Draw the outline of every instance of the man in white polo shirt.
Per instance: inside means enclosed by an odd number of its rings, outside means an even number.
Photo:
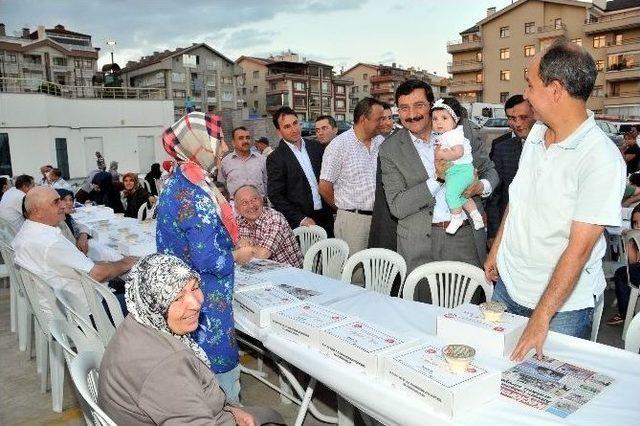
[[[64,207],[57,192],[51,187],[39,186],[30,190],[25,197],[25,207],[27,218],[13,241],[13,247],[15,251],[15,260],[17,264],[33,272],[43,279],[56,291],[69,293],[73,295],[86,305],[85,295],[77,275],[76,271],[88,273],[92,278],[99,282],[107,281],[121,275],[129,270],[138,258],[132,257],[126,257],[116,262],[93,262],[80,251],[76,246],[63,236],[57,224],[64,220]],[[51,309],[45,297],[41,294],[40,301],[43,309],[47,315],[51,315]]]
[[[625,165],[618,150],[595,124],[592,112],[586,110],[586,102],[593,88],[597,72],[593,59],[583,48],[564,39],[555,43],[532,60],[527,77],[528,86],[523,94],[533,108],[539,122],[534,125],[523,147],[519,169],[509,189],[509,205],[485,265],[487,278],[497,281],[492,299],[505,303],[509,312],[530,317],[528,323],[510,358],[521,361],[532,348],[541,358],[543,345],[549,330],[589,339],[595,302],[602,294],[606,284],[602,268],[602,258],[605,252],[604,225],[619,226],[621,221],[620,206],[625,184]]]

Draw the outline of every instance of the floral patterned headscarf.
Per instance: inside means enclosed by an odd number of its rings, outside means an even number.
[[[175,256],[162,254],[152,254],[142,258],[133,266],[128,275],[125,292],[126,306],[133,318],[139,323],[165,333],[172,335],[194,351],[197,357],[210,367],[209,359],[204,351],[191,336],[191,334],[177,335],[170,330],[166,319],[169,307],[184,287],[188,281],[195,278],[200,282],[200,277],[198,273],[190,268],[185,262]]]

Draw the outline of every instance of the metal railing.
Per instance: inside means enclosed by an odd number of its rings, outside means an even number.
[[[86,86],[79,86],[63,85],[40,79],[4,77],[0,79],[0,93],[38,93],[65,98],[119,99],[160,100],[167,99],[164,88],[140,88],[118,87]]]
[[[607,93],[604,97],[611,98],[621,98],[636,97],[640,97],[640,91],[623,91],[625,92],[613,93]]]
[[[631,38],[624,38],[619,42],[615,40],[609,41],[607,43],[607,47],[612,47],[625,45],[630,44],[639,43],[640,41],[640,37],[633,37]]]
[[[536,33],[543,33],[555,31],[566,31],[566,24],[562,23],[558,25],[538,26],[536,29]]]
[[[463,40],[464,39],[460,39],[452,40],[447,42],[447,46],[453,45],[457,45],[468,44],[478,43],[482,41],[482,37],[475,37],[475,38]]]
[[[610,15],[606,15],[598,17],[594,17],[592,16],[586,19],[585,20],[585,24],[589,25],[590,24],[594,24],[614,21],[629,18],[633,18],[635,17],[640,18],[640,10],[634,10],[632,11],[623,12]]]

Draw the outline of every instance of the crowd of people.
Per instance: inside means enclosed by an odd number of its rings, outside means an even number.
[[[254,141],[247,127],[236,127],[231,134],[232,152],[226,152],[219,116],[190,111],[162,134],[162,144],[170,159],[163,171],[154,163],[142,186],[136,173],[119,174],[114,161],[107,172],[103,156],[97,152],[97,167],[75,195],[56,167],[44,166],[38,187],[31,176],[20,175],[0,199],[0,214],[18,233],[14,242],[17,262],[46,278],[54,287],[81,294],[73,273],[81,270],[100,282],[108,282],[131,269],[121,300],[130,313],[107,348],[100,373],[100,404],[109,415],[123,423],[161,423],[173,418],[242,424],[248,418],[280,423],[274,414],[240,409],[240,367],[232,310],[234,266],[261,257],[301,268],[303,257],[292,230],[301,226],[320,225],[329,236],[346,240],[351,254],[372,246],[395,250],[406,260],[408,272],[430,261],[461,261],[484,269],[488,279],[496,283],[493,299],[506,305],[508,311],[530,318],[512,358],[520,361],[533,348],[539,357],[549,330],[588,339],[595,304],[606,286],[601,262],[605,251],[604,226],[619,226],[622,195],[640,200],[640,190],[633,176],[625,192],[626,172],[636,172],[640,154],[631,134],[619,150],[598,127],[586,107],[597,73],[593,59],[583,48],[567,41],[558,41],[532,59],[524,94],[511,96],[504,105],[511,131],[493,141],[490,150],[484,149],[458,102],[452,98],[436,100],[430,85],[421,80],[406,80],[394,92],[400,123],[395,126],[390,105],[367,96],[355,105],[353,127],[339,135],[333,116],[317,116],[315,138],[302,138],[298,113],[287,105],[273,113],[273,124],[282,139],[272,146],[264,136]],[[136,217],[141,205],[157,203],[156,254],[140,259],[128,257],[112,262],[95,261],[86,256],[92,243],[90,231],[75,224],[71,216],[74,197],[81,205],[88,201],[106,206],[129,217]],[[625,280],[616,272],[616,286],[623,316]],[[415,299],[430,302],[429,286],[418,286]],[[640,227],[640,210],[633,210],[634,227]],[[176,382],[184,384],[178,393],[172,391]]]

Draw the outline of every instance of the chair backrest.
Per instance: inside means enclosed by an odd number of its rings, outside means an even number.
[[[591,335],[590,340],[596,343],[598,334],[604,306],[604,291],[597,299],[595,302],[595,305],[593,317]]]
[[[65,352],[65,356],[68,364],[72,361],[79,352],[94,352],[102,354],[105,349],[98,335],[87,335],[73,323],[59,319],[55,319],[49,322],[49,328],[53,337],[61,346]]]
[[[93,324],[92,319],[81,313],[84,311],[77,306],[78,299],[70,297],[69,294],[57,294],[58,301],[64,308],[66,316],[67,322],[71,325],[80,329],[82,333],[92,339],[100,342],[102,347],[106,347],[99,333]]]
[[[327,234],[325,230],[321,227],[317,225],[310,226],[300,226],[294,229],[293,232],[294,235],[298,241],[301,251],[304,256],[309,248],[314,244],[318,242],[327,238]]]
[[[19,274],[15,262],[15,253],[11,245],[11,240],[7,241],[8,235],[6,232],[0,230],[0,253],[9,273],[11,285],[15,285],[19,295],[25,298],[27,297],[22,280],[21,274]]]
[[[304,257],[303,269],[335,279],[340,279],[344,265],[349,255],[349,248],[347,243],[343,240],[334,238],[330,238],[319,241],[309,247]]]
[[[389,295],[391,291],[396,276],[400,275],[401,287],[406,275],[406,263],[401,255],[391,250],[380,248],[370,248],[358,252],[354,254],[346,261],[342,274],[341,280],[350,284],[355,267],[361,264],[364,270],[365,288],[370,290]]]
[[[121,307],[117,299],[109,287],[94,280],[90,276],[85,273],[77,272],[80,274],[80,278],[91,314],[95,323],[96,328],[102,339],[105,347],[115,333],[115,328],[121,323],[124,318]],[[103,301],[106,303],[113,322],[109,319],[109,316],[103,305]]]
[[[3,218],[0,218],[0,230],[6,232],[11,238],[11,240],[15,237],[16,233],[17,233],[13,226],[10,222]]]
[[[461,304],[470,302],[477,288],[482,286],[486,299],[490,301],[493,291],[493,286],[486,279],[484,273],[479,267],[462,262],[452,261],[429,262],[416,268],[409,274],[402,291],[402,298],[414,301],[415,286],[423,279],[427,281],[431,292],[432,304],[447,308],[453,308]]]
[[[140,207],[137,213],[137,219],[140,221],[142,221],[149,217],[147,203],[143,203]]]
[[[48,339],[51,337],[48,326],[50,321],[54,319],[66,318],[59,306],[54,291],[43,279],[33,272],[26,268],[20,266],[18,268],[26,294],[33,311],[36,321]],[[51,311],[47,313],[42,304],[43,298]]]
[[[630,351],[637,354],[640,350],[640,313],[634,316],[629,325],[627,329],[625,341],[625,350]]]
[[[97,403],[98,391],[98,378],[100,363],[102,358],[102,354],[94,352],[79,352],[69,367],[71,377],[77,390],[84,402],[90,406],[95,425],[116,426],[116,423],[107,416]]]
[[[140,180],[143,184],[145,188],[148,192],[150,195],[151,193],[151,187],[149,182],[143,176]]]

